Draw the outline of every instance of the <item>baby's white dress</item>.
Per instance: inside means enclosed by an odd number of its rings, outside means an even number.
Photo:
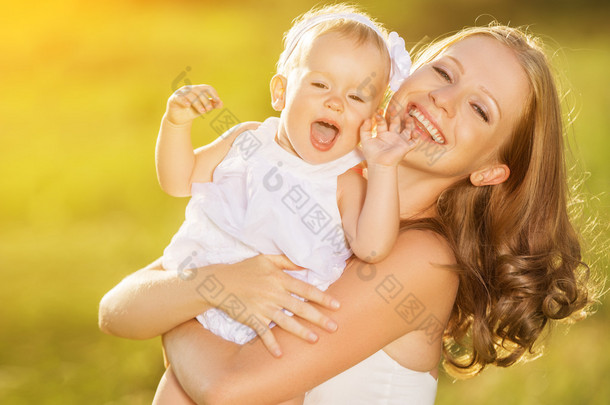
[[[173,271],[184,277],[188,277],[188,270],[212,264],[238,262],[259,254],[284,254],[294,263],[308,270],[286,272],[323,290],[340,277],[351,254],[343,229],[337,202],[337,177],[363,160],[361,153],[355,150],[332,162],[312,165],[282,149],[275,141],[279,119],[271,116],[255,130],[242,133],[235,139],[229,152],[213,173],[213,181],[208,183],[195,183],[192,187],[192,197],[186,208],[185,220],[164,251],[163,265],[166,270]],[[256,336],[254,330],[234,320],[222,310],[211,309],[196,317],[207,329],[227,340],[242,344]],[[215,280],[208,280],[197,289],[203,294],[219,294],[224,287]],[[245,310],[235,297],[227,293],[232,315]]]

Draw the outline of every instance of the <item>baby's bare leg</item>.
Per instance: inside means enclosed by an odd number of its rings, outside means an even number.
[[[301,395],[296,397],[288,401],[283,402],[277,405],[302,405],[304,401],[304,394]]]
[[[168,367],[163,375],[159,384],[153,400],[152,405],[196,405],[183,390],[170,367]]]

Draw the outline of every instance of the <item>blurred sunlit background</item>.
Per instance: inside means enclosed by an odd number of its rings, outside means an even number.
[[[176,87],[191,83],[212,83],[232,113],[241,120],[261,120],[274,113],[269,104],[268,84],[281,49],[281,38],[293,18],[319,2],[307,0],[211,1],[112,0],[96,2],[67,0],[4,4],[0,16],[0,267],[0,404],[148,404],[163,369],[159,340],[131,341],[103,335],[97,328],[97,304],[104,293],[125,276],[158,257],[182,221],[187,200],[168,197],[158,187],[154,167],[154,147],[157,130],[168,97]],[[410,46],[467,25],[485,24],[494,18],[514,26],[527,25],[546,39],[567,94],[564,102],[575,121],[568,131],[579,173],[590,172],[582,189],[588,202],[584,216],[595,216],[603,229],[608,220],[610,173],[610,3],[603,1],[368,0],[355,2],[404,37]],[[441,375],[437,404],[610,404],[610,338],[610,309],[602,304],[596,315],[569,328],[558,327],[547,342],[543,358],[507,369],[489,369],[473,380],[454,382]],[[217,136],[210,126],[216,112],[196,122],[192,141],[199,146]],[[596,261],[594,269],[605,274],[609,264],[600,251],[610,235],[603,233],[590,257]]]

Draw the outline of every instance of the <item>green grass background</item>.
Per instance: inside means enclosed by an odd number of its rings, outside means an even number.
[[[147,404],[163,369],[158,340],[130,341],[103,335],[97,328],[97,304],[104,293],[126,275],[158,257],[183,219],[186,200],[166,196],[157,186],[153,157],[156,134],[166,101],[176,83],[213,83],[231,112],[243,120],[261,120],[270,114],[268,83],[281,48],[281,38],[293,18],[317,3],[313,1],[122,1],[90,2],[68,0],[4,4],[0,19],[0,223],[0,404]],[[562,80],[571,90],[564,101],[576,119],[569,132],[574,158],[580,171],[590,173],[585,183],[586,215],[597,217],[602,229],[608,222],[610,171],[610,83],[609,76],[610,56],[609,8],[604,2],[443,0],[365,1],[357,3],[407,39],[408,46],[467,25],[487,23],[492,17],[512,25],[528,25],[547,40]],[[489,369],[473,380],[455,382],[441,375],[437,404],[609,404],[610,340],[610,311],[603,304],[596,315],[570,328],[557,327],[546,345],[546,353],[541,359],[507,369]],[[606,274],[609,264],[602,251],[609,233],[601,233],[591,255],[599,274]],[[195,124],[193,140],[197,145],[209,142],[215,135],[209,125],[214,113]]]

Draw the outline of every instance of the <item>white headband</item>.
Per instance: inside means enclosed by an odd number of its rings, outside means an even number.
[[[394,31],[389,34],[388,40],[385,39],[383,35],[371,20],[361,15],[352,13],[336,13],[332,14],[325,14],[313,17],[300,23],[290,42],[286,44],[286,48],[282,53],[280,57],[280,61],[285,64],[304,34],[312,27],[322,22],[343,18],[355,21],[363,24],[375,31],[384,42],[388,50],[391,63],[391,68],[389,85],[392,91],[397,91],[404,79],[409,76],[411,65],[411,60],[409,54],[406,50],[404,40]]]

